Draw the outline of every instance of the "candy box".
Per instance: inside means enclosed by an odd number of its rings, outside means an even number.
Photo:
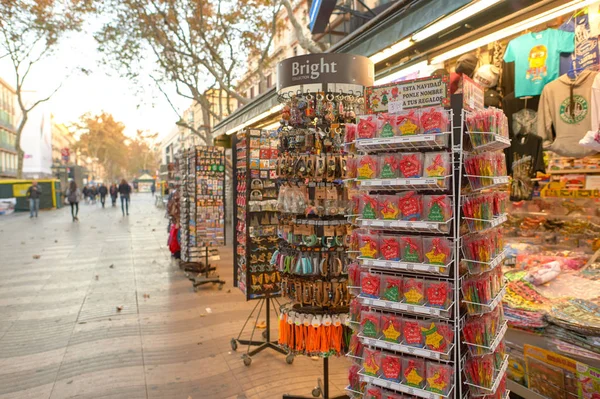
[[[450,153],[446,152],[433,152],[425,154],[424,163],[424,177],[442,177],[447,176],[451,174],[451,170]]]
[[[397,236],[393,236],[381,235],[380,238],[380,255],[382,259],[389,261],[399,261],[401,258],[401,251],[400,244],[399,240]]]
[[[406,236],[400,238],[401,259],[405,262],[416,263],[423,263],[423,247],[422,238],[418,236]]]
[[[410,346],[422,348],[425,340],[424,339],[421,328],[420,321],[418,320],[403,318],[402,325],[402,331],[404,339],[404,344]]]
[[[358,248],[362,258],[378,259],[379,255],[379,237],[376,235],[362,234],[358,234]]]
[[[439,321],[421,321],[421,330],[424,337],[424,347],[431,350],[443,353],[447,353],[453,341],[453,333],[452,326],[447,323]]]
[[[381,291],[380,298],[386,300],[396,302],[401,302],[403,280],[401,276],[396,276],[382,275],[381,284]]]
[[[403,378],[404,376],[403,383],[404,384],[415,388],[422,389],[425,385],[426,370],[425,361],[421,359],[404,358],[402,362]]]
[[[396,124],[398,135],[403,136],[407,136],[416,135],[421,133],[420,120],[420,110],[406,110],[408,111],[403,111],[396,114]]]
[[[368,384],[365,389],[363,399],[384,399],[382,389],[376,386],[370,385],[372,384]]]
[[[424,220],[435,222],[445,222],[451,219],[452,215],[452,207],[451,198],[447,195],[427,195],[423,197],[424,207]]]
[[[452,387],[452,376],[454,372],[454,367],[443,364],[428,362],[427,365],[427,390],[433,392],[438,393],[443,395],[447,395]]]
[[[382,313],[380,319],[380,323],[382,336],[381,339],[389,342],[398,343],[402,343],[402,318],[397,315],[389,313]]]
[[[364,348],[363,353],[363,365],[364,373],[368,375],[378,377],[381,372],[381,351],[375,350],[368,348]]]
[[[378,137],[385,138],[393,137],[395,135],[396,125],[396,116],[386,113],[379,113],[377,117]]]
[[[359,198],[359,209],[358,209],[361,219],[376,219],[378,215],[378,201],[377,197],[370,195],[366,194],[362,194]]]
[[[379,218],[386,220],[398,220],[400,215],[399,203],[398,202],[398,197],[393,195],[381,195],[377,197],[378,204]]]
[[[361,319],[360,323],[361,333],[365,336],[372,338],[378,338],[380,334],[380,317],[379,313],[368,311],[361,311]]]
[[[424,159],[423,154],[419,153],[404,153],[399,156],[398,165],[401,177],[406,178],[419,178],[423,176],[423,165]]]
[[[404,281],[403,290],[404,302],[408,304],[415,305],[421,305],[425,304],[425,281],[421,279],[415,278],[405,278]]]
[[[350,339],[350,342],[348,348],[348,353],[353,356],[358,357],[362,357],[363,346],[358,335],[357,334],[353,334]]]
[[[379,154],[379,178],[384,179],[391,179],[400,177],[399,163],[400,159],[399,155],[393,154]]]
[[[360,391],[361,387],[359,372],[361,368],[360,365],[356,364],[352,364],[349,369],[348,376],[349,384],[351,388],[352,389],[356,391]]]
[[[360,280],[361,268],[359,264],[355,263],[351,263],[347,268],[348,272],[348,285],[351,286],[356,287],[360,285]]]
[[[387,380],[396,382],[400,382],[402,376],[401,372],[402,366],[402,361],[400,357],[386,353],[382,353],[381,360],[381,377]]]
[[[414,191],[407,191],[409,192],[400,193],[398,200],[398,207],[400,212],[399,219],[407,221],[419,221],[422,219],[423,201],[423,196]]]
[[[425,293],[426,301],[427,306],[432,307],[444,309],[448,307],[451,302],[452,286],[449,282],[445,281],[441,281],[427,280],[426,283]]]
[[[372,115],[362,115],[358,117],[358,121],[357,125],[356,134],[357,139],[371,139],[376,137],[378,127],[377,120],[376,116]]]
[[[429,264],[440,265],[447,265],[452,258],[452,247],[451,243],[447,238],[441,237],[423,237],[423,251],[425,255],[425,262]]]
[[[376,178],[378,175],[379,162],[377,157],[372,155],[363,155],[358,158],[357,171],[357,178],[363,180]]]
[[[381,276],[372,274],[369,272],[362,272],[361,275],[361,295],[366,296],[372,298],[379,298],[380,292],[381,280]]]
[[[448,113],[441,107],[422,108],[420,115],[420,120],[421,130],[423,134],[434,134],[446,132],[450,130],[450,125],[448,115]]]

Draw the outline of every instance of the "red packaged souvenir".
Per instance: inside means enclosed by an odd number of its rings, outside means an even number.
[[[351,143],[356,139],[357,125],[355,124],[346,123],[344,126],[345,126],[345,142],[347,143]]]
[[[378,173],[378,161],[376,157],[369,155],[364,155],[359,158],[357,170],[357,179],[372,179],[376,177]]]
[[[364,348],[363,353],[363,365],[364,373],[368,375],[375,376],[375,377],[379,376],[381,367],[381,351],[375,350],[368,348]]]
[[[424,237],[423,240],[423,252],[425,253],[426,263],[430,264],[439,265],[447,265],[451,259],[451,254],[452,250],[450,241],[446,238],[438,237]]]
[[[404,358],[403,361],[403,366],[404,384],[412,387],[421,389],[425,386],[425,381],[426,369],[424,360],[420,359]]]
[[[423,263],[423,249],[422,238],[417,236],[408,236],[406,237],[400,237],[401,255],[402,261],[412,263]]]
[[[415,278],[406,278],[404,281],[403,291],[404,295],[405,303],[415,305],[423,305],[425,302],[425,285],[424,280],[419,279]]]
[[[361,386],[359,372],[361,367],[356,364],[350,365],[348,377],[350,388],[351,386],[352,390],[359,391]]]
[[[449,121],[447,112],[441,107],[434,107],[427,109],[422,109],[421,111],[420,120],[423,134],[434,134],[441,133],[449,131]]]
[[[399,261],[401,257],[400,248],[400,244],[397,236],[380,236],[380,252],[381,256],[384,260],[393,261]]]
[[[387,195],[378,196],[379,212],[379,218],[387,220],[398,220],[400,212],[397,196]]]
[[[419,111],[417,110],[410,110],[408,111],[404,111],[398,114],[396,118],[397,129],[400,136],[407,136],[419,134],[421,129],[420,130]]]
[[[438,393],[443,395],[447,395],[452,387],[452,376],[454,372],[453,367],[447,365],[431,362],[427,362],[427,390],[433,392]]]
[[[382,154],[379,158],[379,177],[383,179],[391,179],[400,177],[399,172],[399,157],[395,154]]]
[[[401,298],[402,290],[402,277],[394,276],[382,275],[382,282],[381,299],[396,302],[400,302]]]
[[[364,397],[364,399],[383,399],[382,396],[382,390],[378,387],[370,385],[368,385],[365,390]]]
[[[452,292],[452,288],[451,284],[446,281],[427,281],[426,286],[426,291],[427,306],[445,309],[448,305],[450,301],[450,297]]]
[[[353,264],[348,265],[348,285],[351,286],[356,287],[360,285],[360,277],[361,269],[360,265],[356,263],[351,263]]]
[[[380,287],[381,275],[374,275],[368,272],[362,272],[361,275],[361,294],[368,297],[373,298],[379,298],[380,291]]]
[[[402,330],[405,344],[409,346],[418,347],[423,347],[423,337],[421,329],[420,322],[416,320],[404,318],[402,324]]]
[[[414,191],[409,191],[399,195],[400,197],[398,200],[398,205],[400,212],[400,220],[411,221],[420,221],[422,217],[422,211],[423,207],[422,200],[423,199],[422,195],[418,194]]]
[[[382,138],[386,138],[393,137],[395,134],[396,120],[396,116],[385,113],[381,113],[377,115],[378,132],[378,136]]]
[[[358,117],[359,121],[357,127],[357,139],[371,139],[375,137],[377,130],[377,122],[374,115],[364,115]]]
[[[350,342],[348,348],[348,353],[353,356],[362,358],[362,354],[363,346],[357,334],[353,334],[350,339]]]
[[[389,314],[385,313],[381,315],[380,321],[382,336],[383,340],[395,343],[402,343],[402,318],[394,314]]]
[[[378,338],[380,331],[380,318],[379,313],[368,311],[363,311],[361,314],[361,323],[360,321],[361,329],[361,333],[365,336],[372,338]]]
[[[381,361],[381,375],[384,379],[392,381],[399,382],[401,378],[401,370],[402,366],[400,357],[392,355],[385,353],[387,354],[382,354]]]
[[[423,155],[420,153],[406,153],[401,155],[398,163],[400,172],[403,178],[418,178],[422,177],[423,169]]]

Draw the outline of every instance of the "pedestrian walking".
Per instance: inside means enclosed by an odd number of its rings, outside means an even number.
[[[71,181],[69,186],[66,192],[66,196],[69,202],[71,207],[71,211],[73,222],[78,221],[78,217],[79,203],[82,194],[80,190],[79,190],[75,181]]]
[[[88,203],[89,197],[89,189],[87,185],[85,185],[82,190],[82,198],[86,201],[84,202]]]
[[[151,189],[152,197],[154,197],[156,191],[156,187],[154,181],[151,186]]]
[[[31,185],[26,192],[26,196],[29,200],[30,212],[30,218],[36,217],[37,219],[39,210],[40,200],[42,193],[41,187],[38,186],[37,180],[33,180]]]
[[[108,194],[108,190],[106,186],[102,183],[101,184],[98,190],[100,198],[101,204],[102,204],[102,208],[105,208],[106,195]]]
[[[115,182],[110,187],[110,194],[112,202],[112,207],[116,207],[116,203],[118,195],[118,188]]]
[[[122,179],[122,180],[118,188],[118,191],[121,199],[121,203],[123,216],[125,216],[125,214],[129,215],[128,208],[130,199],[130,195],[132,190],[130,185],[129,185],[125,179]]]
[[[97,190],[96,186],[92,185],[90,191],[90,199],[92,204],[96,204]]]

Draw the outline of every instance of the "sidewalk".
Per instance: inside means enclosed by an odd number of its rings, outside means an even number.
[[[81,204],[79,223],[71,223],[70,208],[41,212],[39,219],[30,220],[27,213],[11,215],[0,220],[0,398],[95,398],[236,399],[281,398],[283,392],[308,396],[322,373],[322,362],[298,356],[292,365],[285,364],[285,356],[267,350],[256,356],[250,367],[244,366],[241,358],[245,346],[232,353],[230,342],[238,333],[255,303],[246,301],[237,288],[232,287],[232,247],[223,248],[218,266],[219,274],[227,283],[221,291],[210,285],[193,292],[191,283],[171,260],[166,245],[166,221],[163,209],[155,208],[150,194],[135,194],[132,199],[130,216],[123,218],[119,209]],[[347,380],[347,359],[331,360],[331,396],[341,394]],[[278,336],[273,322],[272,337]]]

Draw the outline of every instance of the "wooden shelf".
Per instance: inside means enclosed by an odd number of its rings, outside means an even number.
[[[600,174],[600,168],[597,169],[577,169],[555,170],[549,170],[545,173],[548,174],[553,175],[570,174],[591,174],[596,173]]]

